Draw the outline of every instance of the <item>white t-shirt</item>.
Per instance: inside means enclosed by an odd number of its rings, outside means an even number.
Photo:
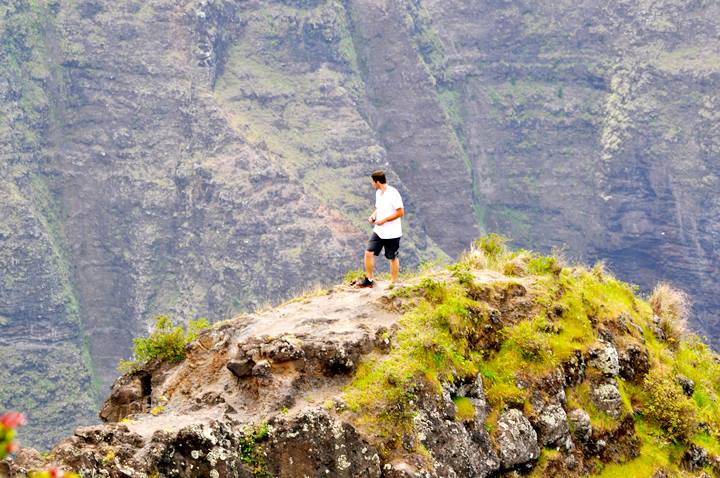
[[[404,207],[400,193],[393,187],[388,185],[384,193],[381,189],[376,190],[376,219],[380,220],[395,214],[397,209]],[[402,236],[401,217],[380,225],[375,225],[373,230],[381,239],[390,239]]]

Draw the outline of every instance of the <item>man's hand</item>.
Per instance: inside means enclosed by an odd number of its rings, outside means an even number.
[[[388,221],[385,219],[380,219],[382,220],[377,220],[373,223],[376,225],[382,225],[386,223]]]
[[[372,215],[368,217],[368,222],[372,224],[375,224],[376,219],[374,215]]]

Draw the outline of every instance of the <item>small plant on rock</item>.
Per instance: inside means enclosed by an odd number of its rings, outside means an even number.
[[[510,240],[503,236],[493,233],[482,237],[477,240],[474,245],[485,253],[486,256],[492,260],[498,258],[507,252],[507,244]]]
[[[460,284],[464,285],[468,285],[472,284],[474,277],[467,266],[467,265],[460,263],[447,267],[452,275]]]
[[[357,281],[361,281],[365,276],[365,272],[361,269],[357,269],[355,270],[351,270],[347,272],[343,280],[344,283],[349,284]]]
[[[458,263],[475,270],[488,269],[503,271],[505,262],[511,258],[506,245],[510,240],[506,237],[494,233],[481,237],[472,243],[469,249],[463,253]]]
[[[508,276],[525,276],[528,272],[528,263],[531,259],[532,255],[525,251],[519,251],[513,255],[513,257],[506,262],[503,267],[503,273]]]
[[[470,422],[474,420],[476,415],[476,411],[474,406],[471,400],[465,397],[454,397],[453,399],[456,409],[456,420],[463,422]]]
[[[696,431],[696,413],[692,401],[685,396],[681,387],[671,374],[656,369],[645,378],[643,386],[645,392],[644,409],[646,416],[665,429],[672,438],[685,441]]]
[[[267,423],[262,423],[252,428],[248,427],[244,431],[243,435],[240,440],[239,447],[240,457],[242,462],[249,466],[254,477],[260,478],[270,476],[267,472],[263,455],[261,450],[256,443],[266,440],[269,435],[269,428]]]
[[[155,325],[149,337],[145,338],[134,338],[133,343],[133,361],[127,361],[121,360],[119,370],[125,373],[135,370],[144,363],[156,358],[171,362],[181,362],[185,357],[184,346],[198,338],[199,332],[211,326],[205,318],[191,321],[186,329],[179,325],[174,325],[168,316],[157,316],[155,320]]]

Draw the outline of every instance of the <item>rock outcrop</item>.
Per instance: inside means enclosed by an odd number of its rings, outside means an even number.
[[[23,477],[31,470],[51,466],[75,470],[87,477],[138,478],[148,476],[181,478],[202,477],[230,478],[315,476],[387,478],[494,477],[532,471],[537,476],[583,477],[604,466],[647,466],[646,461],[635,462],[644,446],[662,460],[650,472],[697,471],[716,463],[714,434],[719,420],[711,404],[686,399],[692,382],[694,391],[715,393],[718,386],[701,377],[720,373],[717,357],[699,342],[654,343],[656,357],[644,348],[652,333],[652,312],[646,303],[630,294],[630,286],[575,266],[513,276],[476,268],[472,256],[447,270],[430,271],[395,289],[380,282],[372,290],[341,286],[300,297],[276,308],[237,317],[207,329],[185,347],[185,359],[177,364],[153,359],[117,380],[100,413],[105,424],[81,427],[45,456],[25,448],[0,467],[10,477]],[[688,403],[661,403],[663,391],[629,373],[613,343],[649,360],[638,368],[657,374],[681,365],[686,374],[655,381]],[[522,270],[551,259],[505,251],[494,259],[501,271],[508,262],[523,262]],[[705,420],[686,428],[703,427],[702,442],[678,429],[682,412]],[[616,327],[623,313],[632,314],[640,329]],[[695,364],[682,363],[679,350],[693,350]],[[597,290],[605,303],[586,294]],[[677,440],[672,446],[663,433]]]
[[[498,428],[497,441],[500,451],[501,464],[504,469],[511,469],[521,465],[527,464],[539,458],[540,451],[537,434],[526,417],[519,410],[511,409],[500,416],[497,424]]]

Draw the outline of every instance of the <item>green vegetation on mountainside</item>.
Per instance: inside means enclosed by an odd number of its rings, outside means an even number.
[[[244,17],[247,24],[243,30],[241,39],[229,48],[223,74],[216,83],[215,96],[228,115],[231,125],[250,143],[278,158],[289,175],[299,179],[307,192],[347,219],[361,231],[367,228],[366,218],[372,207],[372,192],[369,188],[369,168],[384,167],[386,154],[364,116],[366,96],[345,8],[341,2],[334,0],[307,7],[276,4],[248,7]],[[422,261],[447,257],[429,237],[423,239],[417,228],[413,210],[409,212],[406,223],[405,250],[415,250]]]
[[[88,423],[97,405],[98,385],[94,379],[92,358],[84,338],[77,296],[72,284],[71,270],[62,228],[62,216],[43,177],[38,171],[40,151],[53,121],[56,107],[50,97],[60,81],[60,67],[53,61],[51,39],[54,27],[55,9],[49,2],[37,0],[12,0],[0,6],[0,81],[7,85],[6,96],[15,100],[0,104],[0,154],[13,160],[0,164],[4,182],[0,186],[6,193],[6,203],[12,205],[9,215],[0,220],[0,230],[5,226],[12,232],[4,237],[4,247],[17,255],[6,263],[13,264],[0,280],[7,290],[11,305],[18,283],[38,283],[47,296],[33,296],[34,305],[25,313],[11,310],[0,322],[0,326],[23,329],[26,335],[19,343],[2,345],[3,366],[0,370],[0,404],[8,410],[21,410],[28,415],[28,424],[20,430],[20,439],[27,445],[48,447],[78,423]],[[35,235],[29,240],[16,232],[31,233]]]
[[[95,386],[91,380],[91,371],[84,367],[70,364],[85,364],[89,359],[83,349],[71,343],[66,342],[55,346],[24,346],[20,352],[14,347],[2,346],[1,348],[3,366],[0,370],[0,402],[4,410],[21,410],[28,416],[28,424],[19,430],[19,437],[23,446],[32,446],[42,449],[47,449],[64,437],[73,427],[92,423],[94,412],[97,408]]]
[[[8,102],[0,112],[0,137],[12,137],[17,147],[26,152],[40,145],[42,138],[41,131],[45,126],[50,105],[48,97],[47,85],[51,75],[51,64],[48,60],[49,52],[46,35],[53,17],[47,2],[36,0],[15,0],[0,6],[0,52],[0,72],[16,90],[20,99],[16,102]]]
[[[600,476],[650,476],[657,470],[683,474],[679,466],[680,456],[691,443],[701,446],[717,457],[720,452],[720,413],[717,402],[720,391],[720,365],[715,354],[699,339],[685,332],[679,315],[657,305],[657,298],[668,291],[655,291],[652,306],[638,296],[635,288],[612,277],[600,263],[591,269],[567,265],[555,257],[543,257],[531,252],[507,250],[502,239],[492,235],[478,241],[474,247],[446,271],[425,272],[416,284],[394,290],[394,295],[403,299],[405,312],[388,353],[374,353],[363,360],[352,383],[345,390],[345,399],[355,423],[388,454],[407,441],[407,434],[412,435],[419,391],[429,389],[441,394],[443,383],[471,383],[476,375],[482,375],[486,397],[492,409],[484,424],[492,432],[500,412],[508,406],[533,414],[529,391],[578,353],[585,354],[601,338],[600,331],[613,334],[617,346],[648,348],[650,372],[638,383],[616,377],[622,401],[620,416],[612,416],[596,407],[589,395],[594,369],[587,369],[588,379],[567,389],[568,409],[581,408],[588,412],[595,432],[610,433],[619,428],[626,417],[633,418],[641,452],[637,458],[627,457],[614,464],[595,458],[589,463]],[[473,418],[472,404],[461,397],[453,397],[459,421]],[[532,475],[541,477],[558,452],[545,449]],[[692,398],[687,398],[677,381],[681,375],[696,383]],[[658,328],[654,318],[669,318],[662,341],[656,336]],[[417,451],[422,453],[422,445],[416,442]]]

